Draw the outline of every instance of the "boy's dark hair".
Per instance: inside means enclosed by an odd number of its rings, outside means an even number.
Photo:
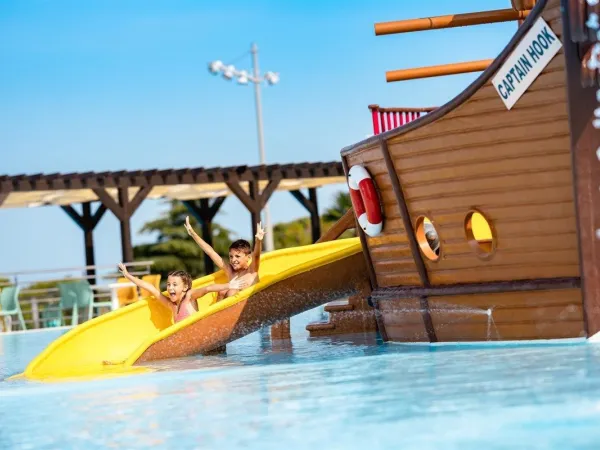
[[[188,272],[180,270],[176,270],[178,271],[173,271],[168,273],[168,277],[180,277],[184,283],[184,284],[188,285],[186,290],[188,290],[192,288],[192,280],[191,276]]]
[[[243,239],[240,239],[235,241],[230,245],[229,250],[240,250],[247,254],[251,254],[251,246],[249,242]]]

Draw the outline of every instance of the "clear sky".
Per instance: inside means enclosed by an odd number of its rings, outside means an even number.
[[[501,51],[517,28],[516,22],[391,36],[374,37],[373,25],[377,22],[510,7],[509,0],[447,0],[425,1],[393,0],[256,0],[252,1],[156,0],[0,0],[0,175],[65,172],[208,167],[259,163],[252,87],[240,86],[208,74],[207,63],[216,58],[250,70],[250,43],[258,43],[261,69],[281,72],[280,84],[262,89],[266,153],[268,163],[314,162],[339,160],[340,149],[373,133],[367,104],[375,103],[385,106],[430,106],[442,104],[460,92],[477,76],[473,74],[387,84],[385,70],[493,58]],[[59,207],[0,210],[0,272],[76,266],[84,263],[83,235]],[[114,264],[121,259],[118,221],[108,212],[95,230],[96,264]],[[247,239],[251,233],[249,215],[235,197],[227,200],[217,220]],[[287,193],[276,193],[270,205],[274,221],[287,221],[306,214],[300,205]],[[157,216],[165,206],[159,201],[145,201],[132,219],[133,244],[152,240],[152,236],[137,234],[143,223]],[[328,206],[335,192],[346,187],[342,185],[319,190],[320,210]]]

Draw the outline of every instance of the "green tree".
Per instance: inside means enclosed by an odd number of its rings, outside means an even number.
[[[323,221],[327,223],[332,224],[339,220],[352,206],[349,194],[346,192],[341,191],[336,194],[333,203],[333,205],[328,208],[322,216]]]
[[[141,228],[141,233],[158,233],[156,243],[142,244],[134,247],[134,258],[139,261],[144,260],[153,260],[152,272],[162,274],[161,279],[164,285],[168,272],[175,270],[186,270],[195,278],[205,273],[203,252],[187,233],[184,226],[186,216],[190,216],[190,222],[200,235],[200,225],[190,213],[184,205],[177,201],[170,201],[170,209],[157,219],[147,223]],[[234,239],[233,232],[213,222],[213,245],[218,254],[227,255],[229,243]]]

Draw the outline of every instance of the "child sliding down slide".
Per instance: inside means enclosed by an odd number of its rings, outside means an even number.
[[[229,248],[229,262],[224,261],[222,257],[206,242],[194,231],[189,222],[189,217],[186,217],[185,227],[188,233],[205,253],[210,257],[217,267],[223,270],[229,280],[239,279],[247,283],[244,287],[251,286],[259,282],[258,270],[259,271],[262,242],[266,231],[262,227],[262,222],[258,222],[255,243],[253,252],[248,241],[241,239],[232,243]],[[241,289],[237,288],[231,287],[219,291],[218,301],[236,294]]]
[[[153,296],[171,310],[173,314],[175,324],[198,311],[197,303],[195,300],[210,292],[231,291],[238,291],[243,289],[249,285],[248,281],[240,279],[236,277],[232,279],[226,284],[215,284],[195,289],[191,289],[192,285],[192,280],[190,275],[184,271],[175,271],[168,274],[167,283],[167,287],[168,297],[164,295],[154,286],[130,274],[121,262],[119,268],[123,275],[129,280],[140,288],[147,290]]]

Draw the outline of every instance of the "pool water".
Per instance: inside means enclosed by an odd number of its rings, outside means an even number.
[[[410,345],[384,344],[372,335],[310,340],[304,326],[320,312],[314,310],[292,319],[292,345],[272,345],[266,333],[257,332],[229,345],[226,355],[184,358],[152,364],[156,372],[102,380],[53,384],[0,381],[0,449],[125,449],[148,448],[189,449],[417,449],[600,449],[600,346],[577,340],[553,344]],[[23,370],[29,361],[64,330],[0,335],[0,380]]]

